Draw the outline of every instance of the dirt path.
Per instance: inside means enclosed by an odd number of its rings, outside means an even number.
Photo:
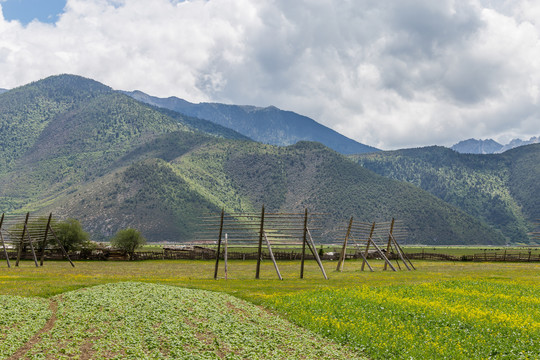
[[[46,323],[42,329],[41,329],[21,347],[11,356],[6,360],[15,360],[23,358],[26,353],[37,343],[39,342],[41,334],[45,333],[51,330],[55,324],[58,305],[57,301],[53,299],[50,299],[49,307],[52,312],[50,319]]]

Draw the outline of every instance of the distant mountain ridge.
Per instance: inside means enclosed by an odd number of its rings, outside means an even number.
[[[9,90],[1,88],[0,89],[0,94],[5,92]]]
[[[203,103],[195,104],[176,97],[162,98],[151,96],[140,91],[124,92],[140,101],[156,106],[166,108],[186,115],[208,120],[232,129],[256,141],[268,144],[282,146],[292,145],[299,141],[312,141],[319,142],[336,151],[343,154],[351,154],[375,152],[380,150],[373,147],[359,143],[305,116],[289,111],[281,110],[273,106],[263,108],[252,106],[229,105],[217,103]]]
[[[451,149],[460,153],[471,154],[493,154],[502,153],[508,150],[521,146],[538,143],[540,142],[540,137],[531,137],[529,140],[513,139],[509,144],[503,145],[491,139],[483,140],[470,138],[472,139],[465,140],[453,145]]]
[[[354,155],[350,157],[366,168],[386,177],[411,183],[431,193],[444,201],[460,208],[469,214],[484,221],[501,232],[509,241],[527,243],[529,239],[527,233],[535,229],[535,221],[540,218],[540,203],[537,198],[540,193],[540,168],[538,164],[540,157],[540,144],[531,144],[512,149],[500,154],[461,154],[444,147],[435,146],[413,149],[380,152],[372,154]]]

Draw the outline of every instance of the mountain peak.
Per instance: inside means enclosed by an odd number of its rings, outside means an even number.
[[[455,151],[460,153],[479,154],[490,154],[499,152],[502,149],[503,145],[491,139],[483,140],[471,138],[467,140],[461,141],[450,148]]]
[[[62,98],[67,99],[83,99],[114,91],[110,87],[91,79],[76,75],[64,74],[48,77],[19,87],[7,92],[15,95],[24,93],[44,96],[58,99]]]
[[[323,125],[308,117],[289,111],[282,110],[274,106],[260,107],[245,105],[231,105],[216,103],[203,103],[195,104],[176,98],[164,99],[146,95],[127,93],[138,100],[187,115],[207,120],[232,129],[256,141],[272,145],[285,146],[291,145],[301,141],[312,141],[319,142],[336,151],[343,154],[353,154],[380,151],[373,147],[359,143]]]
[[[455,151],[460,153],[477,154],[489,154],[502,153],[508,150],[521,146],[538,143],[540,142],[540,136],[536,137],[532,137],[528,140],[514,139],[507,144],[503,145],[491,139],[484,140],[471,138],[467,140],[461,141],[450,148]]]
[[[39,86],[45,88],[50,87],[76,90],[91,91],[113,91],[110,87],[92,79],[86,78],[78,75],[66,74],[61,74],[59,75],[54,75],[32,83],[31,84]]]

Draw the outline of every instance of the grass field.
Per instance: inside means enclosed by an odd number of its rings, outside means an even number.
[[[536,258],[540,255],[540,246],[450,246],[437,246],[409,245],[402,248],[405,253],[427,253],[442,254],[460,257],[464,255],[483,254],[485,253],[490,254],[496,253],[501,255],[505,253],[509,254],[522,254],[524,255],[529,253]],[[257,246],[237,246],[229,246],[229,251],[234,252],[249,253],[253,253],[257,252]],[[140,252],[163,252],[163,245],[153,244],[148,244],[136,250]],[[274,251],[279,251],[301,253],[301,246],[293,245],[282,246],[273,246]],[[329,245],[327,244],[317,247],[318,250],[322,248],[324,252],[341,252],[341,244]],[[354,246],[349,246],[347,252],[351,254],[356,251]],[[210,246],[214,248],[217,246]]]
[[[46,299],[74,290],[96,285],[129,281],[145,282],[216,291],[229,294],[266,308],[303,327],[375,359],[400,358],[424,359],[429,358],[469,359],[474,358],[540,358],[540,264],[443,262],[415,262],[418,271],[382,272],[382,263],[374,262],[375,273],[359,272],[361,262],[347,261],[343,273],[334,272],[335,262],[324,263],[330,278],[326,281],[313,261],[307,262],[304,280],[299,279],[299,262],[279,262],[285,281],[278,281],[271,262],[263,262],[261,280],[254,280],[255,261],[231,261],[229,265],[229,279],[213,280],[213,261],[147,261],[142,262],[77,262],[74,270],[65,262],[46,262],[43,268],[35,268],[31,262],[23,262],[21,268],[0,267],[0,293],[3,303],[21,302],[20,309],[36,307],[37,311],[34,328],[27,328],[26,332],[31,333],[40,328],[47,317]],[[0,335],[8,329],[14,325],[0,324]]]

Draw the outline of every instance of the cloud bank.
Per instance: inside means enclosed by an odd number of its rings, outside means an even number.
[[[0,17],[0,87],[10,88],[54,74],[71,73],[86,76],[121,90],[138,89],[156,96],[177,96],[190,101],[210,101],[265,106],[272,105],[306,115],[360,142],[386,149],[438,144],[449,145],[470,137],[493,138],[504,143],[514,137],[526,137],[540,134],[540,5],[537,1],[471,0],[403,0],[398,2],[383,0],[313,0],[297,1],[225,0],[189,1],[155,0],[69,0],[56,25],[33,21],[26,26]]]

